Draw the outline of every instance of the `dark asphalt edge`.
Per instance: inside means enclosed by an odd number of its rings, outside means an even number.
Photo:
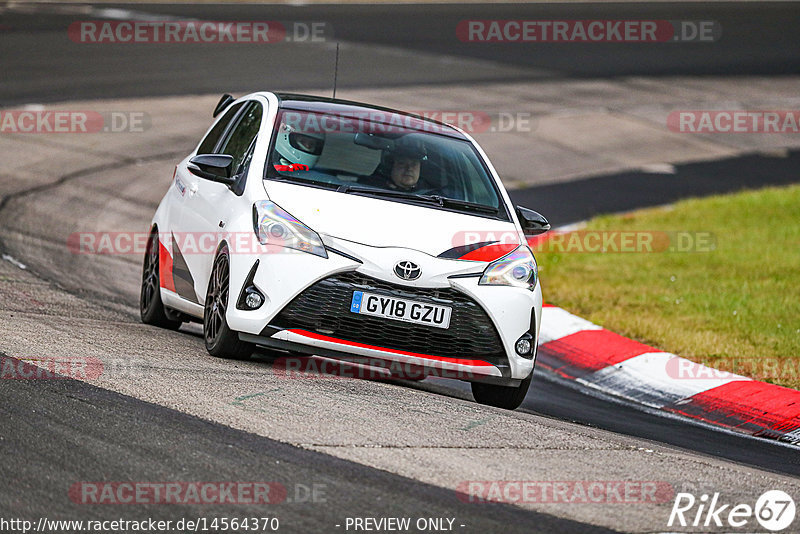
[[[626,171],[576,180],[509,190],[512,201],[540,212],[556,227],[589,219],[595,216],[626,212],[643,208],[661,206],[685,199],[757,189],[772,186],[782,186],[800,183],[800,150],[789,150],[785,157],[774,157],[756,153],[709,161],[675,164],[675,174],[656,174],[639,171]],[[572,202],[564,203],[563,198],[571,198]],[[623,191],[625,195],[618,195],[616,191]]]
[[[721,433],[736,439],[748,440],[766,446],[774,446],[797,452],[800,446],[792,443],[769,437],[760,436],[717,425],[675,413],[654,408],[613,394],[607,391],[586,386],[578,381],[565,378],[559,375],[551,369],[538,364],[536,370],[537,376],[550,383],[567,388],[582,395],[652,416],[689,425],[716,433]],[[687,453],[699,454],[716,459],[721,459],[719,455],[702,448],[695,449],[687,448],[675,442],[666,442],[654,439],[643,434],[621,433],[620,435],[645,439],[660,446],[668,445],[679,448]],[[783,471],[776,469],[774,465],[753,464],[739,458],[727,458],[733,461],[782,475],[793,475],[800,476],[800,457],[796,464],[782,465]],[[525,408],[526,412],[547,417],[553,417],[546,414]],[[612,429],[598,427],[610,432],[619,433]],[[586,424],[579,421],[571,421],[577,424]],[[792,466],[791,470],[785,469]],[[564,420],[559,418],[555,420]]]

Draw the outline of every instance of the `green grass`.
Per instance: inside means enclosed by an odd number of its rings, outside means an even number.
[[[705,252],[591,253],[554,252],[555,245],[540,246],[537,254],[545,301],[562,307],[618,333],[705,364],[800,390],[800,185],[683,201],[670,207],[647,209],[624,215],[599,217],[589,222],[587,231],[646,231],[709,232],[715,237],[715,245]],[[660,233],[654,240],[656,247],[664,242]]]

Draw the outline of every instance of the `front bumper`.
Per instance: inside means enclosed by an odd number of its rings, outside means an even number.
[[[272,336],[256,335],[239,333],[240,339],[258,345],[269,348],[289,351],[303,355],[313,355],[350,361],[354,363],[398,371],[397,378],[418,378],[424,375],[463,380],[473,382],[483,382],[516,387],[522,380],[503,376],[499,369],[485,361],[449,358],[395,350],[335,338],[297,329],[276,331]],[[391,365],[397,361],[399,366]],[[381,364],[377,362],[393,362]]]
[[[237,260],[254,262],[260,260],[252,282],[266,297],[266,303],[256,311],[238,310],[229,305],[227,322],[244,340],[272,348],[346,359],[350,355],[388,360],[453,372],[463,380],[501,383],[513,386],[532,372],[535,356],[519,357],[514,349],[517,340],[526,333],[530,333],[535,348],[541,313],[541,293],[538,283],[534,291],[511,287],[478,285],[479,277],[439,278],[428,287],[418,281],[413,285],[378,278],[370,265],[333,253],[326,259],[302,253],[292,254],[271,254]],[[353,290],[358,290],[453,307],[453,318],[447,330],[351,313],[349,309]],[[243,263],[231,273],[231,295],[238,294],[252,265]],[[428,263],[432,261],[463,270],[464,261],[425,258]],[[398,257],[407,257],[415,252],[404,249]]]

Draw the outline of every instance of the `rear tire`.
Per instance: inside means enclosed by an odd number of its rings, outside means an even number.
[[[473,382],[471,385],[473,396],[479,404],[487,405],[506,409],[513,410],[520,406],[526,396],[533,376],[533,371],[531,374],[520,383],[519,386],[513,387]]]
[[[255,350],[255,346],[240,340],[237,332],[231,330],[227,325],[226,314],[228,308],[229,296],[230,261],[227,245],[223,245],[219,251],[213,267],[204,306],[204,314],[203,329],[206,348],[211,355],[219,358],[243,360],[249,358]]]
[[[173,330],[177,330],[183,322],[170,319],[167,315],[160,294],[160,252],[158,232],[155,228],[151,233],[147,243],[144,259],[142,281],[140,295],[140,316],[143,323]]]

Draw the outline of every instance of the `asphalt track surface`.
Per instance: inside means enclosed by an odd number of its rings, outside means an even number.
[[[4,427],[15,431],[3,433],[3,448],[7,451],[25,451],[26,461],[1,463],[0,470],[5,486],[17,490],[13,496],[4,491],[0,501],[3,516],[96,519],[115,519],[119,513],[104,506],[78,508],[75,503],[49,498],[47,490],[66,494],[70,480],[95,481],[108,479],[110,472],[115,478],[155,481],[174,480],[177,473],[182,480],[211,481],[240,481],[269,480],[285,488],[285,500],[279,495],[265,513],[264,505],[186,505],[181,509],[182,517],[261,517],[279,512],[281,517],[291,516],[291,523],[282,527],[292,532],[331,532],[348,517],[405,517],[409,516],[456,517],[468,526],[457,530],[473,532],[498,532],[510,525],[525,525],[526,532],[608,532],[612,531],[506,505],[487,503],[477,510],[475,505],[461,502],[454,491],[427,485],[402,477],[216,424],[71,379],[40,381],[11,380],[0,389],[0,408]],[[136,515],[126,515],[126,519],[146,518],[176,520],[175,510],[156,504],[137,506]],[[306,488],[316,488],[317,495],[325,497],[316,501]],[[42,439],[42,428],[48,429],[48,439]]]
[[[437,53],[506,65],[505,80],[550,77],[604,77],[628,74],[786,74],[800,69],[797,4],[657,5],[609,5],[581,6],[392,6],[292,7],[135,5],[137,11],[216,20],[272,19],[296,20],[313,9],[307,20],[328,20],[361,62],[348,63],[343,55],[340,84],[357,87],[387,84],[498,81],[493,73],[457,72],[442,76],[434,61],[412,69],[418,55]],[[287,487],[317,479],[327,485],[329,499],[325,504],[282,508],[300,531],[331,529],[331,517],[399,515],[457,516],[474,531],[531,531],[533,525],[542,532],[592,531],[589,525],[508,506],[492,505],[490,510],[461,506],[453,492],[317,452],[308,451],[73,380],[52,381],[5,381],[0,390],[3,429],[0,450],[15,461],[0,463],[0,477],[16,491],[0,493],[3,515],[43,516],[74,513],[76,509],[52,499],[74,480],[132,479],[245,480],[252,477],[282,481]],[[25,15],[14,11],[2,14],[0,40],[4,77],[0,85],[1,105],[70,99],[204,93],[264,88],[326,87],[330,79],[329,59],[311,53],[304,62],[283,62],[287,49],[267,50],[243,46],[237,65],[213,47],[186,47],[155,55],[153,47],[94,49],[64,42],[64,23],[93,17],[70,15]],[[667,445],[783,474],[800,476],[800,460],[795,449],[651,415],[607,399],[591,397],[538,375],[520,412],[599,428],[634,437],[641,446]],[[689,45],[666,52],[643,45],[589,50],[566,46],[543,46],[535,56],[515,46],[468,46],[437,38],[443,28],[465,18],[596,18],[713,19],[722,22],[726,46]],[[543,212],[557,213],[556,206],[571,206],[553,220],[557,224],[575,221],[597,213],[626,210],[691,196],[796,181],[797,153],[764,162],[755,157],[678,167],[678,179],[669,190],[654,190],[646,175],[629,173],[514,192],[522,204],[531,194],[544,203]],[[403,81],[367,67],[371,58],[362,49],[371,43],[404,50],[396,56]],[[83,290],[107,281],[88,278],[81,284],[62,283],[68,291],[100,307],[130,297],[129,288],[112,297]],[[46,188],[0,202],[0,220],[5,225],[25,211],[13,203],[58,194],[58,188]],[[69,267],[69,258],[56,256],[30,259],[44,283],[60,282],[58,269]],[[418,384],[402,382],[403,389],[418,389],[463,400],[465,384],[440,380]],[[140,516],[174,518],[174,512],[157,507],[136,509]],[[81,518],[109,517],[110,511],[99,508],[80,508]],[[216,510],[188,508],[183,515],[208,515]],[[761,173],[741,173],[747,165],[765,170]],[[253,65],[263,65],[269,76],[254,73]],[[251,510],[224,508],[227,515]],[[171,74],[177,64],[182,66],[180,78]],[[47,239],[45,228],[38,228],[40,238]],[[238,86],[230,87],[231,70]]]

